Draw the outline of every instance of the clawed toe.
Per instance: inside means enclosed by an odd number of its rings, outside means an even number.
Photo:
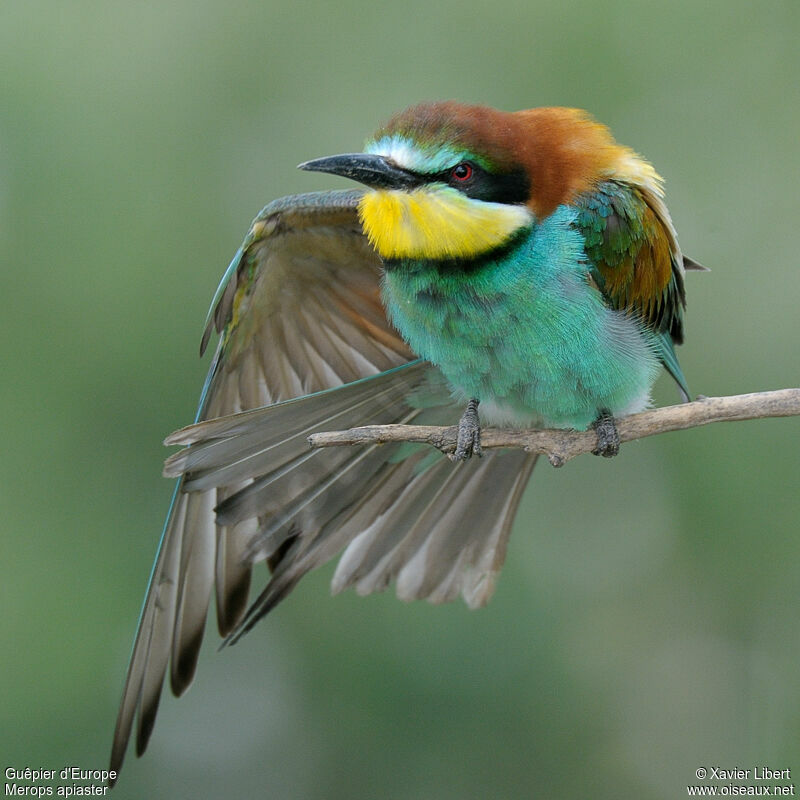
[[[482,457],[482,450],[480,441],[481,429],[477,409],[480,401],[473,398],[469,402],[458,424],[458,432],[456,449],[450,457],[454,461],[468,460],[472,455]]]
[[[602,456],[608,458],[616,456],[619,453],[620,441],[614,418],[607,409],[601,409],[599,414],[592,427],[594,428],[597,436],[597,447],[593,450],[593,454]]]

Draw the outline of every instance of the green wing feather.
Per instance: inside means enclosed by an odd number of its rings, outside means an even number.
[[[674,345],[683,342],[683,319],[685,306],[684,259],[677,246],[671,223],[662,204],[651,202],[646,189],[619,180],[606,180],[590,193],[583,195],[576,204],[578,211],[576,223],[585,240],[585,249],[591,277],[610,306],[637,316],[645,326],[655,333],[661,361],[677,383],[686,400],[689,396],[689,391],[675,354]],[[687,259],[692,269],[700,266]]]

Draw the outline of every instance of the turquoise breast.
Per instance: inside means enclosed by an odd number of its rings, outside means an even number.
[[[635,318],[609,308],[590,279],[582,235],[574,228],[575,210],[563,205],[545,220],[529,229],[511,248],[473,264],[408,260],[388,264],[383,286],[384,303],[395,326],[417,353],[438,366],[460,399],[479,398],[482,417],[490,424],[587,428],[601,409],[608,409],[617,417],[647,407],[650,389],[660,369],[654,338]]]

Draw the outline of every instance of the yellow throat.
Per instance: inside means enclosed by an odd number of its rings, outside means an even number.
[[[410,191],[394,190],[372,190],[365,193],[359,203],[358,212],[365,233],[381,257],[388,259],[407,258],[434,259],[475,257],[504,244],[517,231],[531,224],[533,219],[529,210],[524,206],[485,202],[469,198],[460,192],[444,185],[431,185]]]

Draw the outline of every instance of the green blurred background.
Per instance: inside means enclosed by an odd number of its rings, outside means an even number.
[[[694,393],[725,394],[797,386],[800,373],[798,250],[797,246],[800,4],[795,1],[635,2],[422,0],[391,4],[221,0],[153,2],[3,0],[0,6],[0,300],[3,318],[2,413],[2,767],[105,767],[130,643],[172,485],[160,477],[163,435],[191,420],[206,366],[196,355],[204,314],[220,275],[260,206],[282,194],[346,184],[294,169],[301,160],[354,149],[391,112],[422,99],[454,98],[512,109],[551,104],[585,107],[611,126],[620,141],[644,153],[667,178],[668,199],[685,251],[714,271],[689,277],[688,341],[679,354]],[[525,498],[495,598],[486,610],[401,604],[393,595],[329,597],[330,567],[308,578],[285,604],[237,647],[217,654],[211,630],[194,688],[180,703],[165,695],[149,752],[138,762],[130,753],[115,798],[140,798],[678,798],[699,766],[800,768],[800,477],[800,419],[716,425],[628,445],[614,462],[583,457],[559,472],[542,463]],[[676,401],[670,381],[659,381],[658,401]]]

